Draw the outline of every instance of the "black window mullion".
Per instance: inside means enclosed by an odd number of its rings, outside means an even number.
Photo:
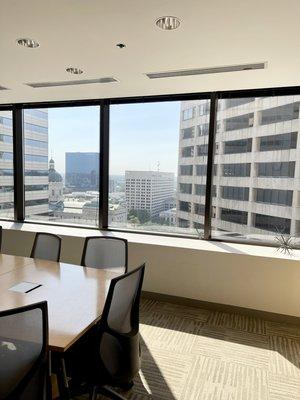
[[[108,207],[109,185],[109,116],[110,106],[108,101],[102,101],[100,109],[100,155],[99,159],[100,167],[100,171],[99,178],[100,176],[99,195],[99,225],[100,229],[106,229],[108,226]]]
[[[216,92],[212,92],[210,102],[210,108],[209,131],[208,145],[207,160],[207,167],[206,184],[205,205],[204,228],[204,239],[209,240],[211,237],[211,208],[212,194],[213,172],[213,161],[215,142],[215,136],[217,121],[217,110],[218,96]]]
[[[25,216],[24,195],[24,165],[23,142],[23,109],[19,106],[15,106],[13,109],[13,143],[14,165],[14,219],[17,221],[24,221]]]

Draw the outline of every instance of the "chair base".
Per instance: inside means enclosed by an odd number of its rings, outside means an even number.
[[[91,400],[95,400],[97,399],[97,395],[98,393],[103,395],[107,397],[112,400],[127,400],[127,399],[109,387],[105,386],[97,387],[96,385],[91,391],[89,399]]]

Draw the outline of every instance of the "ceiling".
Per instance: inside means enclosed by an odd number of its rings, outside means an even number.
[[[240,89],[300,85],[300,28],[299,24],[300,0],[183,0],[13,0],[1,0],[0,21],[0,85],[10,89],[0,91],[0,103],[6,103],[137,96],[160,94],[198,92],[227,89]],[[268,67],[264,70],[235,72],[150,80],[144,73],[262,62],[266,61]],[[42,88],[29,88],[24,83],[60,81],[83,79],[95,79],[103,77],[115,77],[119,82],[110,83]],[[178,30],[164,31],[155,26],[155,19],[165,15],[175,15],[182,21]],[[16,39],[23,37],[33,38],[41,44],[37,50],[16,46]],[[79,76],[69,74],[64,70],[70,66],[84,69],[84,74]],[[125,49],[116,48],[116,43],[126,43]]]

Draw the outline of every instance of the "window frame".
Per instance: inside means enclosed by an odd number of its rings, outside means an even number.
[[[140,231],[128,229],[120,229],[109,227],[108,222],[109,168],[109,136],[110,132],[109,119],[110,106],[116,104],[124,104],[171,101],[204,100],[208,100],[210,105],[209,116],[208,148],[207,159],[207,171],[204,222],[204,234],[202,240],[223,241],[225,240],[211,237],[212,202],[211,198],[212,192],[213,164],[215,145],[215,136],[217,125],[217,109],[219,100],[253,97],[268,97],[277,96],[300,95],[300,86],[293,86],[289,87],[281,87],[257,89],[229,90],[221,91],[162,95],[131,97],[112,98],[83,100],[18,103],[10,104],[0,104],[0,111],[12,111],[14,168],[14,217],[13,221],[18,222],[45,225],[63,226],[75,228],[75,225],[60,224],[44,221],[25,221],[25,214],[24,157],[23,109],[93,106],[100,106],[100,119],[99,140],[100,144],[99,155],[99,187],[100,193],[99,200],[99,223],[97,227],[81,226],[76,227],[86,229],[96,229],[110,231],[128,232],[151,235],[193,238],[198,240],[199,236],[154,232]],[[254,242],[228,238],[228,242],[244,243],[265,246],[276,246],[271,243]]]

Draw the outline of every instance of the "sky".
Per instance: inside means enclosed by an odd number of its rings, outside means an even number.
[[[180,112],[180,102],[161,102],[159,103],[151,103],[116,105],[111,106],[110,113],[110,174],[115,175],[124,174],[125,170],[157,170],[159,162],[160,171],[177,173]],[[49,156],[54,158],[56,171],[65,174],[65,152],[99,152],[99,107],[48,108],[49,136]]]

